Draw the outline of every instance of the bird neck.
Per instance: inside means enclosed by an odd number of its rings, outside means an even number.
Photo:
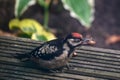
[[[68,51],[70,50],[70,48],[67,43],[64,43],[63,48]]]
[[[74,47],[71,47],[70,44],[66,43],[64,43],[63,47],[68,53],[68,57],[70,57],[70,56],[74,50]]]

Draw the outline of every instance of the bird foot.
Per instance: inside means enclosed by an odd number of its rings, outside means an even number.
[[[67,70],[73,69],[73,66],[69,64],[66,65]]]

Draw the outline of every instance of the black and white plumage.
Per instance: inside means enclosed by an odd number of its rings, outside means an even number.
[[[21,59],[22,60],[30,60],[38,64],[41,68],[48,69],[56,69],[60,68],[64,66],[66,66],[66,65],[71,57],[72,57],[74,51],[76,47],[81,45],[85,43],[86,44],[91,40],[89,39],[83,39],[82,35],[78,33],[72,33],[67,36],[66,37],[66,38],[61,39],[57,39],[46,42],[42,44],[29,53],[23,54],[17,54],[17,58]]]

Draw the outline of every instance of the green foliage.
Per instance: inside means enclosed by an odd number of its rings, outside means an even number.
[[[38,0],[39,5],[44,6],[42,7],[46,7],[50,5],[46,3],[45,0]]]
[[[14,11],[16,19],[11,20],[9,24],[9,28],[12,30],[16,30],[19,31],[19,36],[30,37],[31,39],[40,40],[49,40],[57,38],[50,32],[49,32],[48,28],[49,12],[49,6],[52,1],[53,0],[14,0],[16,1],[15,4],[15,11]],[[89,4],[90,1],[94,2],[94,0],[62,0],[64,7],[70,11],[71,16],[79,20],[85,27],[89,28],[93,20],[93,13],[94,9],[93,7],[94,3],[91,7],[91,4]],[[36,2],[44,8],[44,24],[43,26],[36,21],[32,19],[27,19],[19,20],[20,17],[30,6],[35,4]]]
[[[18,17],[19,18],[29,7],[30,6],[34,5],[37,1],[38,3],[38,4],[44,7],[44,26],[47,30],[48,28],[48,24],[49,14],[49,10],[48,10],[50,2],[52,1],[50,0],[16,0],[15,7],[15,12],[14,12],[16,17]]]
[[[66,9],[70,11],[71,16],[79,20],[83,26],[84,25],[86,28],[90,28],[91,26],[91,24],[94,18],[93,14],[94,10],[94,0],[62,0],[65,10]],[[51,0],[16,0],[16,4],[15,9],[16,16],[20,16],[28,7],[35,4],[36,1],[37,3],[44,7],[44,12],[45,10],[44,15],[44,26],[47,30],[48,26],[49,11],[48,13],[49,3],[50,5]]]
[[[31,38],[31,39],[44,41],[49,40],[55,39],[56,37],[51,33],[46,31],[41,24],[40,24],[36,21],[32,19],[25,19],[21,20],[21,21],[17,19],[14,19],[9,22],[9,26],[11,30],[16,30],[17,29],[21,31],[21,33],[19,33],[19,36],[22,36],[27,37],[27,36]]]
[[[90,0],[63,0],[62,1],[64,5],[64,8],[70,11],[71,16],[77,19],[81,22],[81,24],[88,28],[90,27],[93,20],[93,16],[94,18],[93,13],[93,8],[94,2],[93,4],[94,0],[91,0],[93,2],[90,4],[89,3]],[[92,7],[91,5],[92,3]]]
[[[20,21],[19,19],[14,19],[10,21],[9,24],[9,28],[12,30],[18,30],[19,32],[18,36],[26,37],[30,37],[32,39],[44,41],[49,40],[55,39],[56,38],[52,33],[45,30],[41,24],[40,24],[36,21],[32,19],[24,19]],[[33,5],[37,2],[42,6],[45,8],[45,15],[44,22],[44,26],[45,28],[48,24],[48,16],[49,18],[48,13],[49,4],[51,0],[16,0],[15,6],[15,10],[14,14],[15,12],[15,17],[19,18],[25,11],[26,10],[27,10],[29,6]],[[48,29],[47,27],[46,29]]]
[[[45,29],[48,29],[48,25],[49,15],[49,6],[51,2],[51,0],[38,0],[38,2],[43,8],[44,6],[44,25]]]
[[[15,11],[14,12],[16,17],[20,17],[28,8],[30,6],[35,4],[35,0],[16,0],[15,5]]]
[[[44,35],[40,35],[37,33],[33,33],[31,37],[33,39],[37,40],[46,41],[47,39]]]

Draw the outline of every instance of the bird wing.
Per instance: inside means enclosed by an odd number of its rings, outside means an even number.
[[[39,58],[45,60],[49,60],[55,58],[55,57],[60,55],[60,53],[61,55],[63,50],[62,43],[63,45],[62,40],[58,39],[54,40],[53,40],[45,43],[38,47],[34,50],[31,52],[31,55],[34,57]]]

